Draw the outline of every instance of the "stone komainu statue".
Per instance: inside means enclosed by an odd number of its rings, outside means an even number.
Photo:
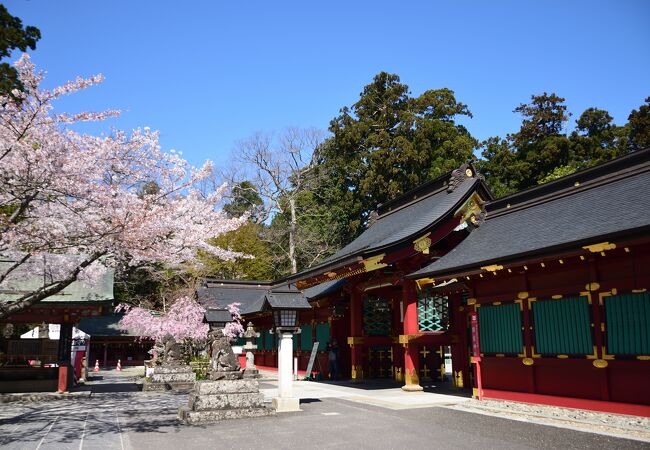
[[[225,336],[219,331],[212,333],[212,341],[210,347],[211,367],[213,371],[220,372],[226,372],[239,371],[241,368],[237,358],[233,352],[230,343],[230,339]]]
[[[164,345],[164,362],[167,364],[173,364],[182,362],[181,348],[180,344],[172,337],[170,336],[163,341]]]

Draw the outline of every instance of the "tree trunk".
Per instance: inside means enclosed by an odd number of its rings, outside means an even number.
[[[291,197],[289,201],[291,218],[290,224],[289,235],[289,257],[291,264],[291,274],[297,274],[297,261],[295,253],[296,228],[297,224],[296,213],[295,199]]]
[[[62,291],[68,286],[77,280],[79,273],[95,261],[107,253],[103,251],[101,252],[95,252],[82,262],[64,279],[42,287],[24,295],[17,299],[0,303],[0,320],[7,319],[10,315],[22,312],[44,299]]]

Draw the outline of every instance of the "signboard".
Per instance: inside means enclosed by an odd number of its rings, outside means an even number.
[[[472,350],[473,356],[472,360],[475,364],[475,373],[477,385],[478,399],[482,400],[483,395],[482,386],[482,381],[480,364],[481,360],[480,351],[480,341],[479,328],[478,313],[475,311],[469,314],[472,340]]]
[[[480,361],[480,337],[479,333],[478,312],[470,312],[470,321],[472,344],[472,352],[474,359]]]
[[[319,346],[319,342],[314,342],[311,353],[306,372],[306,376],[310,378],[311,374]]]

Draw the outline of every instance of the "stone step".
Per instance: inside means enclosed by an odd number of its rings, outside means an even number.
[[[196,374],[192,372],[186,373],[167,373],[161,374],[154,372],[150,379],[154,382],[192,382],[196,381]]]
[[[168,383],[164,382],[160,382],[144,381],[142,387],[142,391],[146,392],[169,391],[170,390],[182,392],[189,392],[194,389],[195,382],[189,381],[191,382],[174,382]]]
[[[202,395],[198,395],[192,392],[189,397],[189,408],[194,411],[202,411],[216,409],[226,409],[249,408],[262,407],[264,404],[264,395],[261,393],[248,393],[226,394]]]
[[[237,380],[202,381],[197,382],[195,388],[196,394],[201,395],[229,394],[244,393],[255,393],[259,392],[259,384],[257,380],[247,379],[239,379]]]
[[[188,407],[181,407],[179,410],[179,419],[188,424],[200,424],[220,421],[222,420],[268,416],[275,415],[275,411],[273,409],[264,407],[260,408],[225,409],[223,410],[191,411]]]
[[[192,373],[192,368],[188,365],[162,365],[154,367],[154,374],[166,374],[187,373]]]

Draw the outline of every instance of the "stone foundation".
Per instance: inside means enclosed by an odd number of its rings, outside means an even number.
[[[143,386],[143,391],[164,391],[168,390],[183,391],[188,391],[192,389],[196,381],[196,374],[192,372],[191,367],[186,365],[163,365],[154,367],[154,372],[150,379],[145,379]]]
[[[259,391],[259,385],[257,380],[247,379],[224,379],[217,381],[200,381],[195,384],[194,390],[190,393],[188,406],[179,408],[179,419],[188,424],[206,423],[229,419],[266,416],[275,414],[274,410],[264,404],[264,396]]]

